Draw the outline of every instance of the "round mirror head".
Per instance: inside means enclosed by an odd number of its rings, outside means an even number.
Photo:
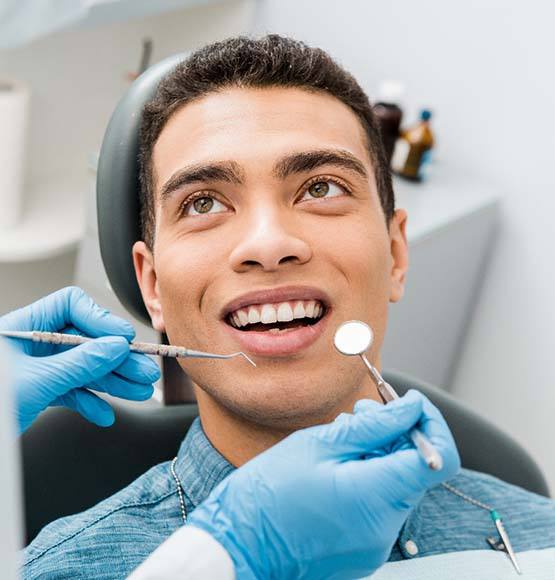
[[[368,350],[373,341],[373,331],[366,323],[356,320],[343,322],[337,329],[334,338],[334,344],[336,349],[341,353],[348,356],[361,354]]]

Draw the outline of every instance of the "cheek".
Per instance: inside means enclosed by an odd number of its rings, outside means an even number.
[[[326,239],[327,259],[334,261],[335,268],[343,275],[347,286],[344,294],[347,298],[347,303],[340,306],[345,316],[359,318],[370,324],[375,334],[375,345],[377,349],[382,342],[386,326],[391,283],[390,276],[392,261],[387,230],[378,223],[374,223],[370,220],[357,220],[353,221],[344,235]]]
[[[382,222],[375,222],[365,216],[357,216],[347,227],[335,230],[326,234],[326,252],[329,257],[343,273],[352,287],[357,293],[353,298],[374,303],[389,289],[391,265],[392,261],[387,230]]]
[[[221,260],[214,248],[214,244],[178,243],[174,242],[165,250],[160,250],[156,257],[156,268],[163,314],[168,336],[173,343],[190,343],[191,332],[197,332],[205,326],[199,324],[200,308],[204,298],[206,289],[221,267]],[[202,251],[202,247],[211,247],[211,252]]]

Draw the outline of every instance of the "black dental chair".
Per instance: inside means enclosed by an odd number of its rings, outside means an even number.
[[[155,464],[172,458],[197,413],[196,404],[190,403],[159,407],[154,405],[116,406],[117,421],[111,429],[102,429],[88,423],[78,415],[65,409],[49,409],[21,438],[22,445],[27,542],[31,541],[46,524],[60,517],[85,510],[124,487]],[[111,286],[124,306],[137,318],[149,321],[135,278],[130,249],[140,236],[139,221],[137,152],[140,112],[145,102],[151,98],[161,77],[174,67],[183,57],[179,55],[156,64],[135,81],[116,109],[105,135],[99,163],[97,189],[99,235],[102,257]],[[535,493],[549,496],[547,484],[538,466],[522,447],[490,423],[443,391],[397,372],[385,372],[384,376],[401,395],[410,388],[417,388],[428,396],[442,411],[456,439],[464,467],[491,474]],[[175,403],[191,399],[185,376],[174,367],[164,367],[165,387],[174,387],[166,401]]]
[[[27,540],[31,541],[44,525],[60,517],[82,511],[120,490],[154,465],[174,457],[181,441],[197,413],[197,405],[189,404],[146,409],[140,406],[133,408],[118,406],[116,424],[110,429],[98,428],[67,409],[52,409],[43,414],[22,439],[24,478],[24,494]],[[411,388],[416,388],[428,396],[441,410],[455,436],[464,467],[491,474],[503,480],[544,496],[549,496],[547,484],[539,468],[527,452],[512,439],[490,423],[443,391],[399,373],[385,371],[384,376],[401,395]]]

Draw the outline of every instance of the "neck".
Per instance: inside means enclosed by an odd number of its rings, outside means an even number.
[[[214,447],[235,467],[239,467],[254,457],[276,444],[297,429],[271,427],[253,422],[229,410],[204,391],[195,385],[195,390],[204,432]],[[352,392],[330,413],[310,422],[306,426],[329,423],[342,412],[352,413],[353,407],[356,401],[365,398],[371,399],[382,402],[375,385],[371,381],[369,376],[363,385]]]

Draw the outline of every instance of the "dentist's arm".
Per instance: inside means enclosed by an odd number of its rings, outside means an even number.
[[[55,345],[35,343],[23,340],[7,339],[14,351],[11,363],[16,405],[16,414],[20,432],[25,431],[40,413],[49,406],[65,406],[74,409],[90,421],[101,426],[111,425],[114,420],[114,413],[109,403],[97,396],[93,391],[104,392],[117,397],[132,400],[145,400],[151,397],[153,392],[152,383],[159,379],[160,372],[155,362],[144,355],[129,352],[129,343],[135,335],[133,327],[126,321],[97,306],[90,297],[77,287],[68,287],[54,293],[30,305],[0,317],[0,330],[36,330],[82,334],[98,339],[69,349]]]
[[[428,489],[454,476],[460,467],[459,456],[451,434],[442,416],[426,397],[415,391],[385,406],[366,400],[357,402],[354,415],[341,414],[334,423],[298,431],[238,469],[215,488],[207,499],[191,513],[187,523],[163,544],[131,575],[130,580],[156,580],[166,578],[197,580],[209,577],[233,578],[233,568],[238,579],[285,578],[358,578],[371,574],[386,562],[406,518]],[[430,470],[407,438],[407,434],[416,424],[424,432],[442,455],[444,466],[440,472]]]

